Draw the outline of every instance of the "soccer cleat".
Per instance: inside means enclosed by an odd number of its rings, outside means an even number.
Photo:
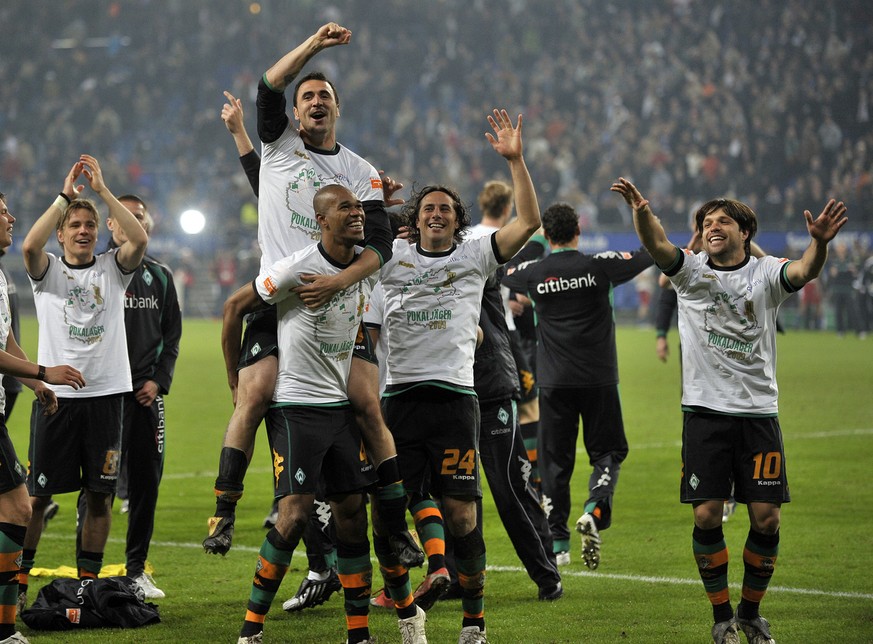
[[[342,590],[342,586],[337,573],[335,569],[331,568],[326,578],[322,580],[314,580],[307,577],[302,581],[295,595],[283,603],[283,611],[294,612],[320,605],[327,601],[333,594]]]
[[[251,636],[239,636],[237,644],[263,644],[263,631],[261,631]]]
[[[459,583],[453,581],[449,586],[447,590],[442,595],[439,599],[440,601],[453,600],[457,600],[462,599],[463,593]]]
[[[7,638],[0,640],[0,644],[29,644],[29,640],[20,632],[15,632],[14,634]]]
[[[48,523],[57,513],[59,509],[59,504],[52,500],[46,507],[43,517],[43,528],[47,527]]]
[[[538,593],[538,599],[541,601],[555,601],[559,599],[563,596],[563,589],[562,584],[560,581],[554,586],[540,587]]]
[[[585,513],[577,520],[576,527],[576,531],[582,535],[581,539],[582,543],[582,557],[583,561],[588,568],[594,570],[599,566],[600,560],[600,546],[602,542],[597,529],[594,518],[590,513]]]
[[[724,501],[723,510],[723,523],[727,522],[734,513],[736,509],[736,501],[732,499]]]
[[[401,532],[389,535],[388,539],[392,552],[398,559],[400,564],[407,568],[421,567],[424,563],[425,559],[425,555],[409,531],[407,530]]]
[[[413,593],[416,604],[425,611],[429,611],[438,600],[449,588],[451,581],[447,568],[443,567],[427,575],[424,580]]]
[[[750,644],[775,644],[775,640],[771,637],[769,621],[759,615],[757,618],[749,620],[738,617],[736,619],[737,624],[744,633],[749,643]]]
[[[384,587],[370,597],[370,605],[379,608],[394,609],[395,605],[389,594]]]
[[[569,565],[571,562],[570,553],[567,551],[561,551],[556,553],[555,552],[556,558],[556,565],[561,566]]]
[[[401,640],[403,644],[427,644],[425,629],[426,613],[420,606],[416,606],[416,615],[412,617],[403,619],[398,619],[398,624],[401,635]]]
[[[735,618],[719,622],[713,625],[711,633],[714,644],[740,644],[740,639],[738,634],[737,625]]]
[[[278,520],[278,511],[273,511],[266,516],[263,522],[263,527],[266,529],[272,529],[276,524]]]
[[[486,634],[485,630],[480,630],[478,626],[468,626],[461,629],[458,644],[487,644]]]
[[[234,516],[222,517],[214,517],[208,518],[208,535],[203,542],[203,547],[205,552],[211,554],[221,554],[223,557],[231,548],[234,529]]]
[[[143,593],[146,599],[160,599],[165,598],[165,594],[161,589],[157,588],[152,577],[148,574],[144,572],[132,578],[133,582]]]

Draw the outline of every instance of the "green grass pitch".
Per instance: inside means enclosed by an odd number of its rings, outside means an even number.
[[[536,601],[536,588],[520,565],[486,492],[485,527],[489,572],[485,593],[489,641],[495,643],[677,643],[710,641],[711,612],[691,555],[691,510],[678,502],[680,416],[677,353],[664,365],[655,358],[653,331],[621,326],[618,337],[624,416],[631,450],[622,470],[615,502],[613,527],[603,533],[602,562],[596,573],[585,569],[574,542],[572,565],[563,568],[565,597],[549,605]],[[873,342],[833,334],[790,331],[779,339],[780,409],[793,502],[784,507],[782,536],[776,573],[762,607],[778,642],[873,642],[873,419]],[[172,393],[167,399],[167,456],[150,558],[157,583],[168,595],[159,603],[163,623],[142,629],[46,633],[21,629],[34,642],[190,643],[235,642],[243,617],[271,494],[270,470],[265,436],[260,433],[238,515],[233,549],[225,558],[205,555],[200,544],[214,506],[212,489],[223,432],[232,407],[219,348],[219,322],[187,319]],[[280,603],[294,593],[306,567],[306,557],[298,552],[265,624],[265,642],[344,642],[345,634],[341,601],[337,595],[324,605],[295,615],[282,612]],[[74,494],[57,498],[62,508],[43,535],[36,566],[74,565]],[[461,619],[459,602],[441,602],[428,614],[428,638],[434,644],[456,641]],[[749,524],[742,506],[725,527],[731,558],[730,574],[732,601],[737,602],[742,574],[741,550]],[[25,390],[10,419],[9,428],[22,460],[26,459],[30,393]],[[394,613],[373,609],[370,628],[381,642],[400,642]],[[104,562],[123,563],[126,517],[116,512]],[[571,519],[580,513],[589,470],[580,442]],[[23,346],[33,358],[36,354],[36,321],[23,319]],[[30,601],[48,578],[31,578]],[[412,571],[414,585],[421,579],[421,571]]]

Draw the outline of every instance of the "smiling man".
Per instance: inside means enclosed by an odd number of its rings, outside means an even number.
[[[485,134],[495,151],[507,160],[512,178],[518,217],[492,234],[465,242],[462,235],[470,224],[469,214],[456,191],[441,185],[426,186],[411,197],[403,211],[410,229],[409,239],[395,240],[393,257],[381,270],[381,281],[385,296],[383,331],[388,336],[387,374],[383,405],[386,420],[394,436],[407,493],[424,497],[432,491],[440,497],[446,525],[454,538],[456,562],[462,594],[463,618],[459,644],[486,642],[484,613],[485,543],[477,525],[476,502],[481,496],[478,455],[480,414],[474,387],[473,367],[483,288],[489,276],[516,253],[541,224],[535,190],[522,155],[522,116],[514,126],[506,110],[495,110],[487,119],[494,133]],[[387,590],[397,604],[408,586],[408,573],[402,568],[383,570]]]
[[[332,184],[316,191],[313,207],[321,232],[321,241],[263,268],[253,285],[240,288],[225,304],[225,322],[239,324],[244,314],[275,304],[278,317],[278,345],[294,349],[279,352],[279,374],[266,422],[272,455],[275,495],[278,500],[278,518],[261,548],[246,617],[238,642],[261,642],[264,620],[312,511],[317,490],[329,500],[336,524],[338,571],[344,590],[349,643],[371,642],[368,627],[371,569],[364,488],[376,481],[375,471],[365,454],[361,436],[348,395],[349,374],[362,316],[377,278],[374,274],[344,289],[319,308],[308,308],[295,291],[309,274],[334,275],[361,260],[358,245],[364,237],[365,214],[361,203],[348,188]],[[422,615],[414,620],[425,643]]]
[[[67,174],[62,192],[31,228],[23,242],[23,258],[33,292],[39,328],[39,363],[55,364],[69,359],[89,383],[87,388],[51,385],[58,399],[58,412],[47,417],[41,401],[34,401],[31,424],[28,483],[33,511],[25,539],[20,584],[19,609],[26,602],[27,578],[44,525],[43,517],[52,495],[84,490],[87,506],[81,532],[81,549],[77,557],[79,578],[96,578],[102,566],[103,553],[111,525],[111,498],[116,489],[122,432],[123,396],[133,389],[125,339],[124,312],[125,291],[144,256],[148,240],[146,232],[131,212],[116,198],[105,184],[97,158],[83,154]],[[84,187],[74,185],[82,174],[109,208],[109,214],[123,230],[127,239],[121,246],[95,255],[100,217],[92,201],[78,198]],[[46,251],[45,247],[54,233],[62,249],[60,257]]]
[[[683,415],[681,501],[692,505],[694,518],[693,553],[713,611],[712,639],[717,644],[739,644],[738,626],[752,644],[771,644],[770,625],[758,612],[774,570],[779,549],[781,505],[790,501],[781,430],[778,419],[778,392],[776,380],[776,315],[782,302],[820,274],[828,255],[828,245],[847,221],[845,204],[830,199],[817,218],[803,211],[811,242],[799,260],[752,256],[750,246],[757,229],[757,216],[747,205],[732,199],[714,199],[702,205],[695,214],[695,226],[702,239],[702,252],[680,249],[670,242],[648,203],[632,183],[620,177],[611,187],[632,208],[635,228],[645,248],[673,285],[678,297],[680,342],[682,347],[682,403]],[[728,584],[728,552],[722,528],[723,502],[730,497],[733,483],[736,502],[747,504],[750,527],[743,550],[744,571],[741,600],[735,614],[731,606]]]

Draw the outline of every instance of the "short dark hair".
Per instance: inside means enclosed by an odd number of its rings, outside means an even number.
[[[737,200],[725,198],[719,198],[704,203],[697,211],[694,217],[697,231],[702,234],[702,227],[704,218],[718,209],[722,209],[726,215],[736,221],[741,231],[749,232],[745,244],[745,251],[750,254],[750,244],[758,228],[756,213],[747,205]]]
[[[409,231],[408,239],[415,244],[420,241],[421,235],[417,220],[422,200],[429,194],[436,192],[441,192],[449,196],[453,203],[458,226],[453,236],[456,243],[461,243],[463,239],[463,232],[472,224],[467,208],[456,191],[448,187],[438,184],[425,186],[416,192],[414,184],[410,198],[402,207],[401,214]]]
[[[313,80],[326,82],[333,92],[337,108],[340,104],[340,101],[338,93],[333,83],[321,72],[314,71],[307,74],[298,80],[295,86],[293,96],[292,103],[295,108],[297,105],[297,98],[299,90],[303,83]]]
[[[144,210],[148,210],[148,206],[146,202],[142,198],[135,194],[125,194],[117,197],[118,201],[133,201],[138,203],[143,206]]]
[[[555,203],[547,208],[542,217],[542,225],[547,238],[551,243],[560,244],[565,244],[573,240],[580,233],[579,224],[579,218],[573,207],[566,203]]]

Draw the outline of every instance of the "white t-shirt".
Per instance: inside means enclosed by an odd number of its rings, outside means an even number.
[[[275,142],[262,144],[262,157],[259,176],[258,224],[258,240],[262,252],[261,270],[320,239],[320,230],[315,218],[312,203],[316,191],[325,185],[338,184],[347,188],[361,201],[381,201],[383,197],[381,179],[377,170],[360,156],[338,144],[334,152],[326,152],[307,148],[294,127],[290,125]]]
[[[431,253],[421,250],[418,244],[410,244],[405,240],[395,240],[392,259],[382,267],[380,277],[385,296],[385,307],[382,333],[388,332],[387,385],[437,380],[469,388],[473,388],[473,364],[483,288],[488,276],[499,266],[491,235],[462,243],[452,250],[441,253]]]
[[[348,401],[347,382],[356,338],[364,310],[377,277],[373,275],[336,294],[329,303],[315,310],[308,309],[291,289],[304,283],[300,276],[307,274],[331,275],[339,273],[345,266],[337,264],[325,254],[321,244],[311,244],[306,248],[281,259],[262,271],[255,281],[256,292],[266,303],[277,305],[279,354],[279,370],[273,400],[279,403],[324,404]]]
[[[670,279],[678,295],[679,331],[682,353],[683,406],[703,407],[715,411],[733,414],[773,415],[778,412],[778,390],[776,380],[776,319],[779,307],[795,290],[787,282],[784,272],[790,261],[768,256],[759,259],[752,257],[744,264],[734,270],[721,270],[708,266],[708,255],[685,250],[682,267]]]
[[[60,398],[89,398],[132,391],[124,322],[124,301],[126,289],[134,274],[123,272],[116,260],[118,249],[112,249],[96,256],[94,262],[84,267],[70,267],[55,255],[47,252],[49,263],[45,274],[39,281],[29,276],[39,325],[38,363],[48,366],[68,364],[80,370],[87,385],[77,390],[67,385],[47,385]]]

